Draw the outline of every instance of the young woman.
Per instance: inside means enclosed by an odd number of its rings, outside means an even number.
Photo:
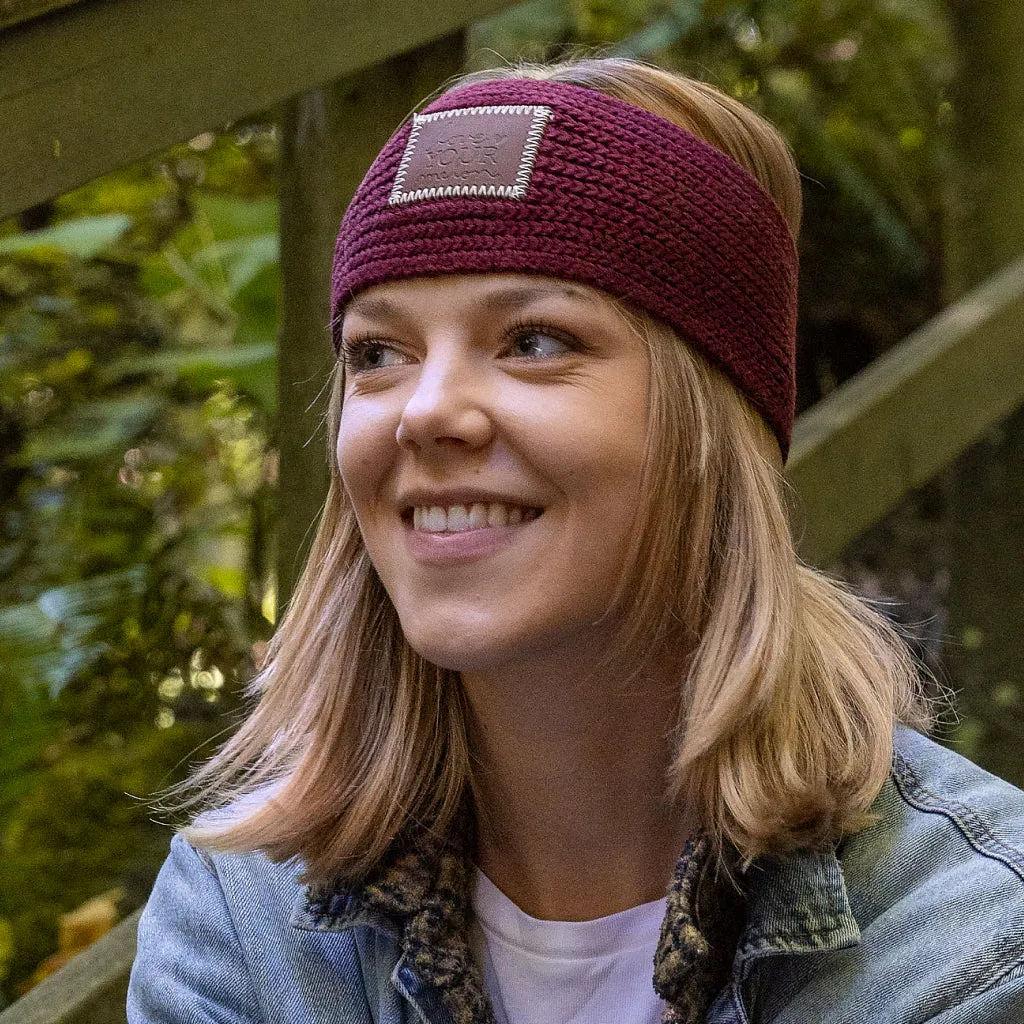
[[[630,1024],[637,1022],[952,1024],[1024,1021],[1024,795],[920,735],[928,717],[906,649],[881,617],[794,557],[781,480],[793,415],[799,177],[785,145],[767,123],[713,88],[638,63],[607,59],[489,74],[460,82],[402,127],[379,155],[347,212],[337,241],[333,297],[339,365],[331,403],[332,484],[313,552],[253,693],[259,700],[243,728],[192,781],[206,808],[175,841],[141,923],[128,1003],[131,1023]]]

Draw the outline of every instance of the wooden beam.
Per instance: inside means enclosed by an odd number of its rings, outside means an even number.
[[[282,128],[281,221],[282,317],[278,349],[279,411],[277,427],[280,456],[277,546],[277,592],[279,608],[287,601],[303,564],[327,488],[328,476],[323,419],[326,408],[326,387],[334,358],[328,329],[330,269],[335,238],[343,211],[375,155],[417,102],[462,68],[465,48],[463,32],[459,32],[323,88],[311,90],[286,102]]]
[[[125,1024],[125,1003],[130,969],[135,956],[138,921],[141,913],[138,909],[109,932],[72,959],[62,968],[44,980],[0,1014],[0,1024]]]
[[[84,2],[84,0],[0,0],[0,31],[15,24],[27,21],[45,14],[57,9],[77,3]]]
[[[1024,264],[1024,260],[1007,267],[942,313],[799,418],[786,473],[796,493],[796,531],[801,553],[808,561],[821,563],[833,558],[862,531],[885,515],[906,492],[925,483],[992,427],[1024,403]]]
[[[208,129],[270,107],[291,96],[375,64],[449,34],[511,5],[508,0],[353,0],[293,0],[283,3],[249,0],[90,0],[15,26],[0,34],[0,124],[4,141],[0,149],[0,220]]]

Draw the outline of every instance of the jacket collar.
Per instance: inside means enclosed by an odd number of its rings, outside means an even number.
[[[742,872],[735,857],[715,858],[709,836],[701,834],[688,841],[677,863],[667,897],[667,910],[654,963],[654,986],[666,1004],[665,1024],[693,1024],[702,1020],[715,996],[731,979],[741,982],[759,958],[836,950],[858,944],[861,934],[851,911],[841,865],[835,852],[803,852],[759,859]],[[403,956],[397,970],[432,1000],[440,1000],[454,1024],[493,1024],[494,1018],[469,948],[470,895],[472,888],[472,825],[464,814],[458,827],[445,837],[424,833],[396,842],[372,877],[356,888],[330,883],[307,886],[291,918],[294,928],[330,932],[366,926],[393,936]]]
[[[385,856],[376,872],[359,887],[349,889],[335,883],[308,885],[291,918],[294,928],[321,931],[337,931],[362,926],[385,932],[397,940],[402,956],[393,976],[422,1003],[440,1001],[454,1024],[494,1024],[493,1014],[475,965],[469,942],[470,901],[474,832],[471,815],[465,807],[447,836],[422,831],[399,838]]]
[[[772,955],[834,951],[858,945],[861,937],[860,928],[852,912],[840,858],[834,850],[819,852],[804,850],[777,857],[762,857],[753,863],[743,878],[748,904],[747,924],[736,951],[737,966],[742,967],[744,975],[755,960]]]

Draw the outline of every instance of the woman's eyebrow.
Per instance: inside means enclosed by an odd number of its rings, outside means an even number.
[[[525,307],[538,300],[556,297],[564,297],[577,301],[586,301],[587,296],[583,290],[567,285],[556,285],[533,285],[504,288],[490,293],[482,299],[480,305],[487,312],[505,312]]]
[[[384,297],[362,296],[354,299],[347,307],[346,314],[356,314],[365,318],[375,320],[400,320],[404,318],[405,314],[401,305]]]
[[[540,284],[499,288],[483,296],[477,305],[480,311],[486,313],[507,312],[517,310],[537,301],[554,297],[563,297],[576,301],[587,301],[588,297],[585,291],[570,285],[554,284]],[[349,305],[347,311],[371,320],[397,322],[409,320],[411,312],[403,303],[381,296],[368,295],[355,298]]]

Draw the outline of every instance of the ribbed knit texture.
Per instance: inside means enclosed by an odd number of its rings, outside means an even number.
[[[541,104],[551,108],[523,199],[460,196],[423,199],[392,206],[389,201],[412,125],[401,128],[376,158],[345,214],[337,240],[332,282],[332,310],[336,344],[344,305],[359,291],[390,280],[451,274],[517,272],[574,280],[603,290],[660,319],[727,374],[763,415],[787,455],[794,411],[797,262],[796,245],[780,212],[752,175],[718,150],[659,116],[593,90],[564,83],[512,79],[466,85],[436,99],[424,112],[503,104]]]

